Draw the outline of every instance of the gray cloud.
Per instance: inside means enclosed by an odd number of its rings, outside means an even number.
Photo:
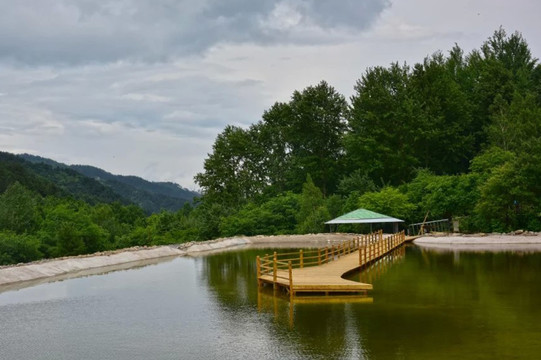
[[[306,43],[315,44],[328,39],[330,29],[366,29],[389,4],[387,0],[338,0],[330,1],[308,0],[279,0],[265,1],[243,0],[84,0],[24,0],[18,1],[0,0],[0,59],[17,63],[34,64],[78,64],[129,61],[165,61],[172,58],[201,52],[220,42],[239,43],[245,42],[266,44],[273,43]],[[320,33],[312,31],[319,28]]]
[[[491,2],[460,0],[454,2],[394,1],[392,7],[384,0],[0,0],[0,151],[29,152],[69,163],[87,163],[117,173],[138,175],[153,180],[171,180],[194,188],[193,176],[202,169],[204,159],[218,133],[228,124],[246,127],[260,119],[262,113],[276,101],[287,101],[293,92],[325,79],[347,97],[352,94],[354,82],[368,66],[385,65],[393,61],[414,63],[438,49],[444,51],[457,42],[466,50],[477,47],[502,24],[510,31],[520,30],[530,42],[534,56],[540,57],[538,15],[541,2],[524,0],[521,6],[502,0]]]

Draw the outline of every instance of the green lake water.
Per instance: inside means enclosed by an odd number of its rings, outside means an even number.
[[[271,290],[257,291],[255,256],[270,250],[241,250],[195,258],[183,257],[144,267],[38,285],[19,290],[0,292],[0,359],[396,359],[541,359],[541,252],[436,252],[409,245],[360,273],[350,274],[348,278],[372,283],[375,289],[365,297],[349,297],[336,302],[318,302],[317,298],[303,298],[304,302],[290,304],[285,296],[274,297]]]

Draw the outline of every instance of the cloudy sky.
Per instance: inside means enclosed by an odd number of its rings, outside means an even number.
[[[520,31],[528,42],[535,57],[541,57],[540,0],[462,0],[446,1],[422,0],[0,0],[0,150],[16,153],[31,153],[71,164],[90,164],[117,174],[132,174],[156,181],[173,181],[191,189],[197,189],[192,177],[203,168],[203,162],[217,134],[228,124],[246,127],[259,120],[264,110],[277,101],[287,101],[293,92],[325,80],[347,97],[351,96],[355,82],[368,67],[399,61],[411,64],[438,50],[446,52],[456,43],[467,52],[478,47],[501,25],[509,32]]]

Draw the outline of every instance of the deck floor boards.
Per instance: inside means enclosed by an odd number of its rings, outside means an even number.
[[[347,273],[357,269],[367,264],[360,264],[359,257],[359,251],[357,250],[349,254],[344,255],[337,259],[321,265],[292,269],[292,277],[293,293],[302,292],[332,292],[336,293],[343,292],[362,292],[373,289],[372,284],[363,283],[345,279],[342,277]],[[290,286],[288,270],[278,270],[275,282],[272,274],[262,275],[258,278],[261,282],[273,284],[287,289],[291,291]],[[366,262],[369,263],[387,254],[403,244],[401,243],[389,251],[381,254],[373,254],[372,258],[368,258]],[[405,237],[404,242],[412,241],[415,237]]]

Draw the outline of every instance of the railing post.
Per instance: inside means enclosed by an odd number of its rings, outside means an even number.
[[[256,258],[257,276],[258,287],[261,287],[261,279],[260,281],[261,273],[261,263],[260,256],[257,256]]]
[[[321,250],[322,249],[318,248],[318,265],[321,265]]]
[[[362,255],[361,248],[359,245],[358,249],[359,257],[359,264],[361,267],[362,263]]]
[[[277,287],[277,252],[274,252],[273,257],[273,287],[276,291]]]
[[[293,300],[294,294],[293,286],[292,271],[292,262],[290,261],[288,261],[289,279],[290,296],[290,300]]]
[[[299,259],[300,263],[300,268],[303,268],[303,251],[302,248],[299,252],[299,257],[300,255]]]
[[[328,247],[329,246],[325,247],[325,263],[328,263],[329,262],[328,251]]]
[[[330,260],[333,261],[334,261],[334,257],[335,249],[334,251],[335,247],[333,243],[331,246],[331,256]]]

